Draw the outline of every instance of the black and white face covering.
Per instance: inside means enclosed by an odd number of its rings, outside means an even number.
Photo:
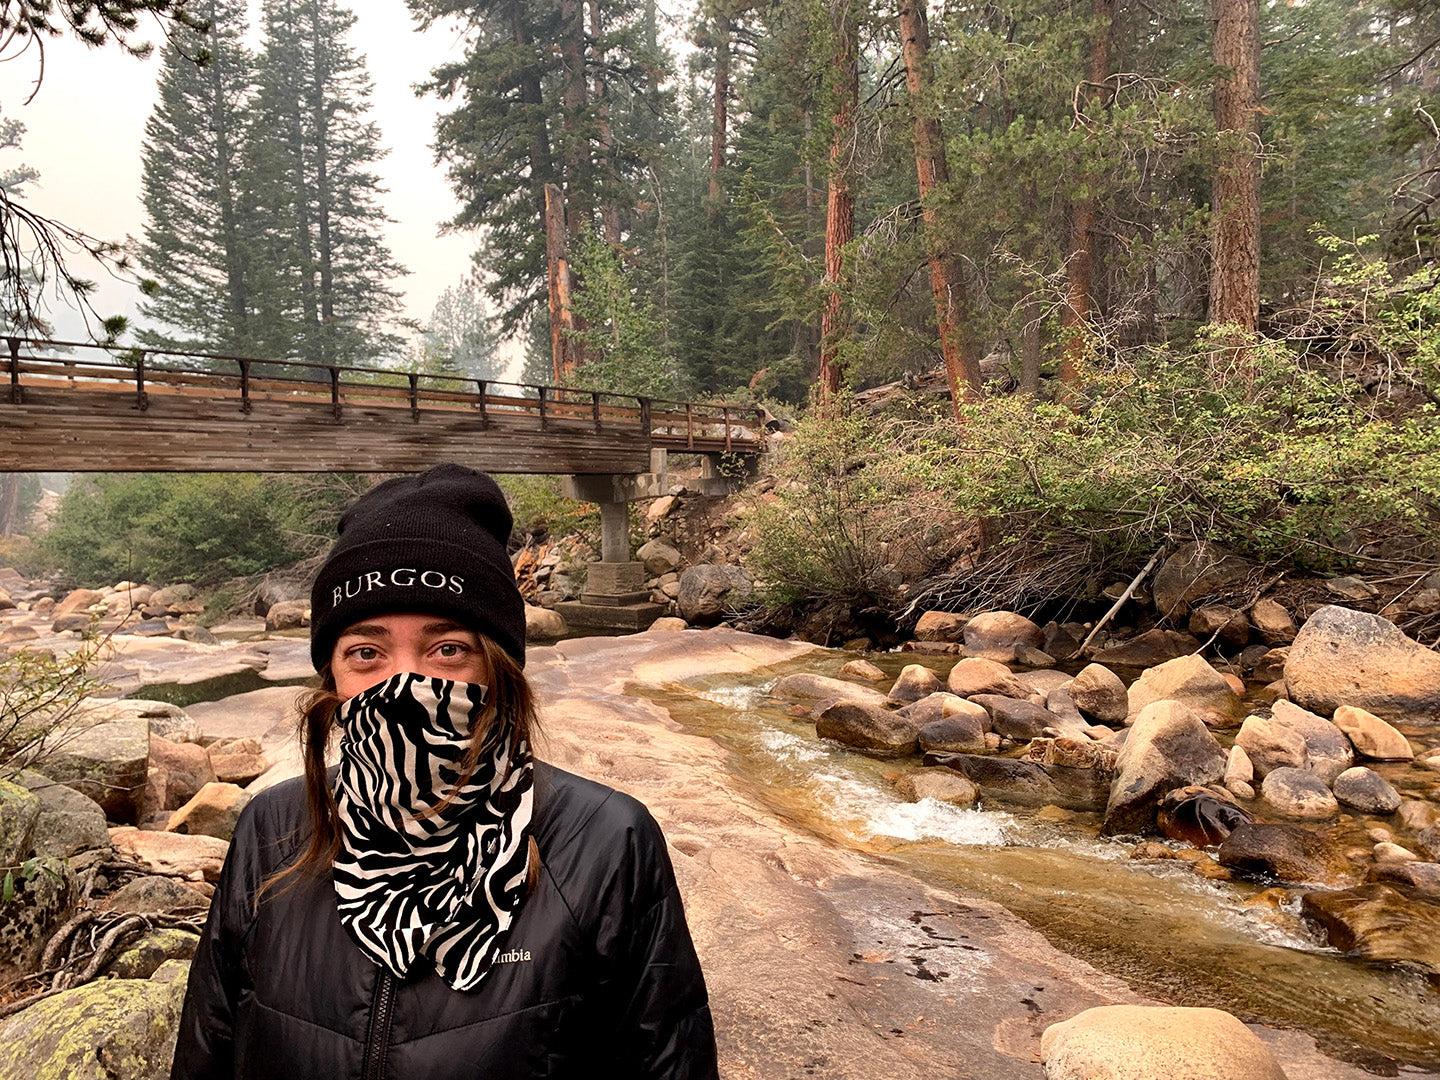
[[[533,763],[529,746],[502,717],[484,732],[478,764],[467,783],[455,790],[471,740],[471,725],[481,715],[486,687],[402,672],[344,702],[338,715],[342,734],[337,796],[340,851],[333,868],[340,920],[364,953],[402,979],[422,954],[429,958],[445,981],[458,991],[474,988],[487,973],[503,937],[525,897],[533,796]]]

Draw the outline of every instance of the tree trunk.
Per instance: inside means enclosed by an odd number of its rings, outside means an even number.
[[[1023,322],[1021,336],[1021,366],[1020,389],[1022,393],[1038,398],[1040,389],[1040,366],[1042,342],[1041,331],[1044,311],[1036,282],[1036,287],[1030,290],[1023,303]]]
[[[563,68],[563,85],[562,96],[563,114],[566,214],[569,235],[579,240],[588,230],[590,207],[588,135],[586,129],[585,28],[582,0],[561,0],[560,52]]]
[[[981,391],[979,359],[969,324],[968,300],[961,261],[946,250],[932,192],[948,183],[948,164],[940,121],[931,114],[925,98],[930,81],[928,23],[923,0],[899,0],[899,22],[908,89],[914,115],[914,143],[917,177],[932,289],[936,308],[939,338],[951,396],[958,420],[962,404],[977,399]]]
[[[565,217],[564,196],[556,184],[546,184],[544,188],[548,294],[554,383],[565,384],[573,374],[576,364],[573,340],[570,333],[573,329]]]
[[[832,399],[840,390],[841,378],[838,354],[839,345],[849,334],[849,308],[848,285],[844,273],[844,249],[854,238],[854,195],[851,184],[853,165],[855,126],[859,87],[857,42],[858,24],[855,0],[832,0],[833,63],[836,74],[837,98],[832,122],[833,131],[829,157],[829,175],[826,225],[825,278],[827,289],[821,325],[820,383],[822,400]]]
[[[324,94],[331,74],[324,60],[325,45],[321,40],[321,14],[319,4],[312,0],[311,15],[313,24],[311,105],[315,154],[315,194],[317,233],[316,253],[319,276],[319,313],[322,362],[328,365],[339,363],[346,359],[336,350],[338,325],[335,320],[334,301],[334,256],[331,226],[332,194],[329,167],[329,116]]]
[[[709,213],[713,216],[720,202],[720,175],[724,166],[727,142],[728,100],[730,89],[730,46],[731,24],[729,17],[719,13],[715,18],[715,71],[713,93],[712,139],[710,165],[709,198]]]
[[[14,473],[0,474],[0,538],[8,538],[14,535],[20,524],[17,520],[18,500],[22,477]]]
[[[618,251],[621,245],[620,213],[615,201],[615,186],[611,170],[614,148],[614,138],[610,118],[607,84],[603,72],[605,56],[601,48],[603,28],[600,0],[588,0],[590,19],[590,35],[596,51],[595,76],[592,83],[592,93],[595,104],[598,139],[598,166],[602,187],[600,214],[603,231],[607,243]]]
[[[1212,188],[1212,269],[1210,287],[1209,321],[1216,325],[1234,325],[1252,333],[1258,326],[1259,294],[1259,217],[1260,211],[1258,157],[1260,127],[1259,42],[1259,0],[1212,0],[1214,65],[1223,70],[1214,87],[1214,111],[1220,147]]]
[[[1074,202],[1072,207],[1069,251],[1066,261],[1066,301],[1061,320],[1064,343],[1059,376],[1063,392],[1078,381],[1078,369],[1085,350],[1085,329],[1090,319],[1095,225],[1099,202],[1092,192]],[[1091,15],[1098,25],[1088,58],[1086,91],[1078,97],[1081,102],[1107,99],[1114,6],[1114,0],[1092,0]]]
[[[231,103],[227,100],[221,63],[212,62],[207,67],[211,101],[211,119],[216,139],[216,186],[220,212],[227,300],[230,328],[229,339],[222,344],[224,350],[246,355],[250,346],[248,287],[235,196],[236,147],[231,126]]]

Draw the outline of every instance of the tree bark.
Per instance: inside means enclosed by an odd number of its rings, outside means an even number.
[[[730,48],[731,22],[726,14],[717,14],[715,18],[715,71],[713,93],[712,139],[710,165],[709,198],[711,216],[715,213],[720,201],[720,176],[724,166],[727,142],[728,100],[730,89]]]
[[[573,341],[570,334],[573,329],[570,289],[564,197],[557,184],[545,184],[544,188],[548,292],[553,374],[556,385],[565,384],[573,374],[576,364]]]
[[[832,399],[840,391],[839,345],[849,334],[849,301],[844,270],[844,249],[854,238],[854,194],[851,186],[855,125],[859,87],[857,42],[858,24],[855,0],[832,0],[833,63],[836,74],[837,98],[832,123],[833,131],[829,155],[829,173],[826,227],[825,282],[827,289],[821,324],[820,384],[822,400]]]
[[[601,47],[603,28],[600,0],[587,0],[590,18],[590,36],[596,52],[596,70],[591,89],[595,105],[598,140],[598,169],[602,186],[600,214],[603,232],[607,243],[618,251],[621,244],[620,212],[615,200],[615,189],[611,169],[614,147],[614,137],[610,119],[607,83],[603,74],[605,55]]]
[[[968,302],[961,261],[946,249],[932,191],[948,183],[948,163],[940,122],[930,113],[925,98],[931,79],[928,26],[924,0],[899,0],[898,12],[908,90],[914,115],[914,147],[923,226],[941,350],[956,416],[960,417],[962,404],[976,400],[982,391],[979,358],[969,320]]]
[[[18,473],[0,474],[0,538],[8,538],[14,535],[20,524],[17,520],[18,500],[22,478]]]
[[[1212,0],[1213,36],[1213,61],[1222,71],[1215,84],[1213,100],[1219,147],[1212,188],[1212,269],[1210,287],[1209,321],[1216,325],[1234,325],[1250,333],[1258,328],[1259,294],[1259,217],[1260,213],[1258,151],[1260,143],[1259,0]]]
[[[563,83],[562,96],[563,114],[566,217],[569,234],[577,240],[586,233],[590,214],[589,201],[589,158],[585,117],[587,91],[585,75],[585,26],[582,0],[561,0],[560,54],[563,66]]]
[[[1064,341],[1059,377],[1063,391],[1077,383],[1079,366],[1085,350],[1085,329],[1090,320],[1095,225],[1098,209],[1098,200],[1092,192],[1076,200],[1072,207],[1069,252],[1066,261],[1066,304],[1062,312],[1061,322]],[[1098,24],[1087,62],[1087,85],[1079,100],[1083,101],[1107,98],[1114,5],[1114,0],[1092,0],[1091,15]]]

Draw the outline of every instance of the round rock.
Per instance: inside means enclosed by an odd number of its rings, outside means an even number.
[[[1233,1015],[1215,1009],[1119,1005],[1091,1008],[1070,1019],[1047,1028],[1040,1038],[1045,1080],[1233,1080],[1286,1080],[1284,1073],[1262,1041]]]
[[[1369,768],[1358,766],[1344,771],[1337,776],[1333,785],[1333,796],[1341,803],[1364,813],[1388,815],[1394,813],[1400,807],[1401,797],[1397,790],[1382,777]]]
[[[1274,810],[1285,816],[1305,820],[1328,820],[1338,815],[1339,809],[1336,798],[1318,775],[1307,770],[1286,767],[1273,770],[1264,779],[1261,785],[1261,794]]]

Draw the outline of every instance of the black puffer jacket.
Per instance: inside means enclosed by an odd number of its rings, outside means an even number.
[[[714,1037],[706,994],[662,835],[646,809],[633,799],[549,766],[537,764],[534,827],[544,871],[502,945],[501,962],[468,994],[451,990],[430,967],[397,981],[358,950],[339,921],[331,882],[303,876],[289,891],[273,891],[256,909],[254,898],[261,881],[303,851],[309,829],[302,782],[288,781],[257,797],[242,814],[191,971],[171,1078],[412,1080],[533,1080],[539,1078],[711,1080],[717,1076]]]

